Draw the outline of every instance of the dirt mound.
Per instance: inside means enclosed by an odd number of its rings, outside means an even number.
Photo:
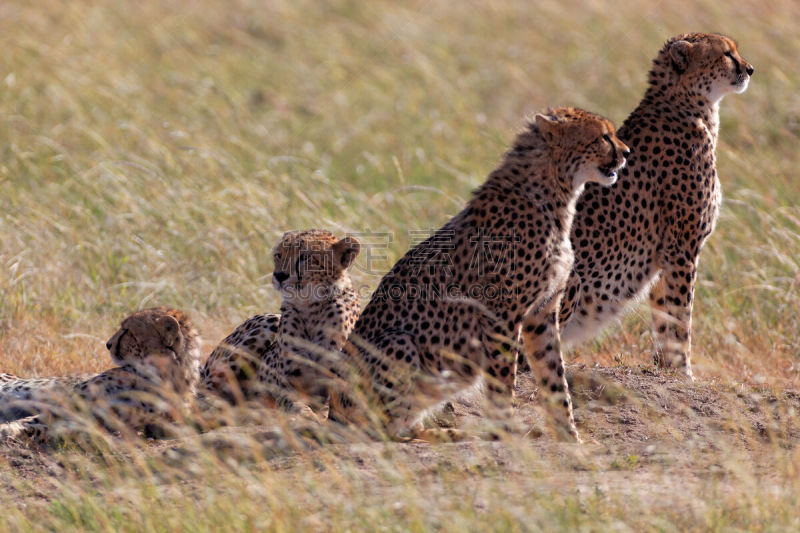
[[[173,472],[171,479],[200,490],[205,482],[191,478],[192,466],[218,456],[223,462],[302,474],[307,469],[342,468],[352,472],[367,486],[374,482],[377,491],[394,489],[386,481],[386,470],[398,468],[421,483],[430,484],[432,490],[441,490],[441,472],[460,472],[470,476],[487,472],[508,477],[510,485],[530,483],[531,474],[551,490],[630,493],[659,505],[659,498],[669,496],[671,503],[697,501],[707,488],[708,476],[715,476],[716,489],[733,492],[742,478],[760,472],[770,480],[777,464],[800,439],[800,395],[794,392],[776,392],[701,382],[689,383],[673,374],[642,368],[590,368],[575,365],[567,370],[575,405],[575,415],[585,444],[562,443],[543,432],[532,431],[495,442],[476,440],[453,443],[390,443],[362,440],[354,443],[339,438],[323,444],[302,434],[285,433],[288,425],[233,427],[193,437],[134,445],[104,457],[81,452],[80,468],[72,467],[61,451],[27,449],[20,447],[0,447],[0,480],[28,480],[35,489],[8,490],[18,503],[34,495],[46,502],[60,490],[59,480],[69,471],[80,471],[81,476],[102,479],[107,471],[125,465],[125,472],[137,472],[137,464],[149,464],[147,475],[161,476],[162,469]],[[434,417],[440,425],[454,426],[467,433],[484,422],[480,392],[468,394]],[[522,374],[517,387],[517,414],[520,424],[532,428],[547,428],[536,402],[537,388],[531,374]]]

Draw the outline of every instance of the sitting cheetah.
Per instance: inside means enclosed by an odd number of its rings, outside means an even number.
[[[251,317],[241,324],[217,346],[209,356],[201,370],[199,391],[201,395],[206,396],[210,393],[220,397],[233,405],[252,399],[257,395],[258,387],[257,375],[263,360],[263,355],[276,348],[277,336],[281,314],[264,314]]]
[[[657,363],[665,367],[679,367],[691,379],[690,346],[691,316],[699,255],[704,242],[715,226],[721,201],[721,190],[715,167],[715,153],[719,123],[718,106],[725,94],[745,92],[754,68],[739,55],[735,41],[721,35],[694,33],[677,36],[668,40],[653,62],[644,98],[618,131],[618,137],[632,148],[632,153],[615,186],[607,188],[589,184],[577,204],[571,235],[575,261],[561,309],[562,339],[566,344],[574,344],[591,337],[621,313],[624,307],[649,291],[655,339],[658,348]]]
[[[74,377],[28,380],[16,390],[24,390],[26,394],[18,395],[24,409],[39,413],[16,422],[0,425],[0,433],[7,437],[28,439],[41,444],[50,440],[52,426],[73,426],[79,420],[75,415],[85,410],[109,430],[125,435],[140,430],[147,436],[164,436],[167,424],[179,420],[193,398],[199,375],[200,358],[199,335],[186,314],[174,309],[158,307],[134,313],[123,320],[120,328],[107,343],[113,362],[118,366],[75,384]]]
[[[321,365],[325,356],[338,353],[356,322],[360,309],[358,294],[353,290],[348,270],[360,251],[360,242],[351,236],[339,240],[331,233],[322,229],[285,233],[273,252],[275,267],[272,284],[282,295],[281,315],[257,315],[244,322],[213,351],[201,372],[202,391],[220,395],[232,404],[256,398],[261,402],[291,404],[291,398],[302,398],[309,407],[320,408],[327,398],[327,376],[321,370],[329,365]]]
[[[512,351],[520,330],[524,349],[542,382],[543,397],[555,403],[554,414],[571,438],[579,441],[561,356],[556,312],[572,262],[569,231],[577,197],[587,181],[611,186],[628,153],[628,147],[616,138],[611,122],[580,109],[560,108],[537,115],[484,184],[476,190],[467,206],[431,237],[408,252],[382,280],[355,327],[348,350],[357,374],[367,377],[366,395],[377,401],[379,416],[391,438],[414,432],[424,410],[474,384],[483,373],[488,396],[503,414],[510,410],[518,365]],[[330,419],[342,423],[362,423],[369,413],[356,407],[354,396],[343,390],[332,389]]]

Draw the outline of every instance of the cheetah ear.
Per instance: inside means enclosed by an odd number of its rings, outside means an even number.
[[[340,240],[333,245],[334,252],[342,268],[347,269],[353,262],[359,253],[361,248],[360,242],[356,238],[348,236]]]
[[[689,62],[689,54],[693,45],[687,41],[683,40],[679,40],[672,44],[669,49],[669,54],[672,61],[672,66],[677,73],[682,74],[688,68]]]
[[[171,316],[163,316],[156,320],[155,326],[162,340],[167,347],[173,347],[177,345],[181,336],[179,322]]]
[[[547,140],[551,140],[556,133],[558,125],[558,120],[543,114],[535,114],[535,123],[540,132]]]

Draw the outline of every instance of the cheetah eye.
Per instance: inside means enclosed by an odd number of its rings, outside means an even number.
[[[608,134],[604,134],[602,137],[603,140],[607,142],[609,146],[613,149],[613,144]]]
[[[731,52],[729,51],[727,51],[723,54],[727,57],[732,60],[734,60],[734,58]]]

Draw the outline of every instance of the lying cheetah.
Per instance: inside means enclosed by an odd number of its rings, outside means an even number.
[[[0,433],[7,438],[31,440],[40,444],[48,441],[52,436],[53,426],[72,427],[79,423],[79,412],[87,412],[108,430],[126,435],[141,431],[147,436],[163,437],[170,423],[180,420],[194,396],[199,374],[200,360],[199,336],[187,315],[180,311],[163,307],[157,307],[134,313],[123,320],[120,328],[107,343],[113,362],[118,366],[75,384],[72,377],[47,379],[25,380],[22,408],[40,413],[18,421],[0,425]]]
[[[618,131],[619,138],[631,147],[632,153],[615,186],[607,188],[589,184],[577,204],[571,235],[575,261],[561,309],[562,339],[566,344],[574,344],[594,336],[627,306],[649,290],[659,365],[679,367],[691,379],[690,346],[691,316],[699,255],[705,241],[715,226],[721,201],[721,190],[715,166],[715,153],[719,123],[719,102],[727,93],[744,93],[755,69],[739,55],[735,41],[721,35],[694,33],[677,36],[667,42],[654,60],[644,98]]]
[[[512,349],[521,330],[523,349],[540,378],[545,404],[554,403],[553,414],[572,439],[578,440],[560,349],[557,314],[560,297],[573,260],[568,236],[576,200],[586,182],[613,185],[629,151],[626,145],[616,138],[611,122],[580,109],[560,108],[537,115],[485,183],[475,191],[467,207],[431,237],[405,254],[384,278],[355,326],[348,349],[357,373],[367,377],[367,396],[374,395],[381,420],[390,436],[399,437],[415,431],[425,410],[485,377],[487,394],[502,414],[510,409],[517,368]],[[356,406],[356,398],[345,390],[333,390],[330,417],[333,421],[362,423],[369,414]]]
[[[201,372],[202,390],[220,395],[232,404],[257,398],[259,402],[291,404],[291,398],[302,398],[306,405],[319,409],[327,397],[327,375],[322,369],[328,366],[323,360],[329,355],[338,353],[356,322],[360,309],[358,293],[353,289],[348,270],[360,251],[360,243],[353,237],[338,238],[332,233],[322,230],[309,230],[285,234],[272,252],[274,261],[273,285],[282,295],[281,315],[257,315],[244,322],[213,351]]]
[[[92,378],[96,374],[81,374],[64,376],[40,378],[22,378],[12,374],[0,373],[0,422],[10,421],[36,414],[34,404],[44,397],[54,397],[59,395],[68,394],[79,384]]]

